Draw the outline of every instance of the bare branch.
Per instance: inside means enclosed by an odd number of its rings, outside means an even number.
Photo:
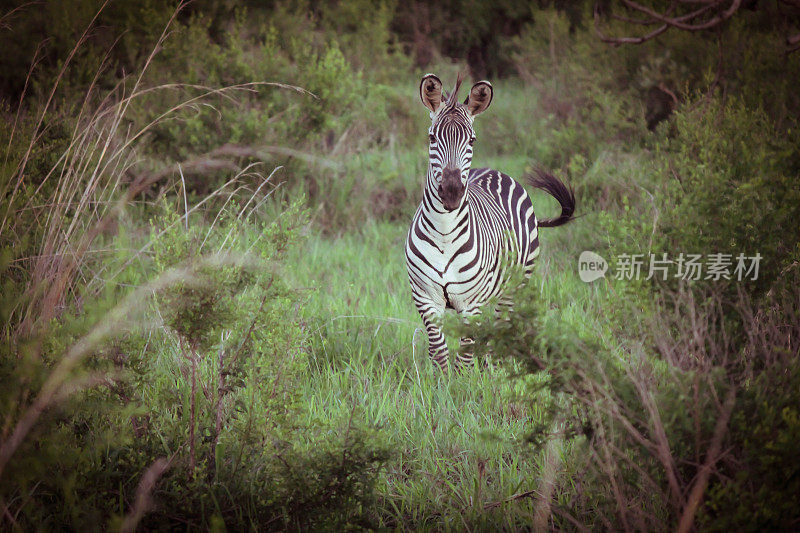
[[[689,495],[677,529],[678,533],[684,533],[692,530],[695,516],[703,497],[712,469],[721,456],[720,452],[722,443],[728,428],[728,423],[735,404],[736,387],[731,387],[726,395],[725,401],[715,428],[712,440],[706,455],[706,459],[700,471]]]
[[[650,25],[654,24],[659,21],[652,18],[648,19],[636,19],[629,17],[616,14],[612,12],[610,15],[613,19],[632,24],[641,25]]]
[[[631,0],[621,0],[624,6],[631,10],[646,14],[650,19],[640,19],[612,13],[610,15],[613,19],[637,25],[650,26],[660,23],[662,24],[649,33],[638,37],[611,37],[603,34],[600,28],[600,13],[599,6],[595,5],[594,22],[595,31],[602,42],[616,45],[623,44],[641,44],[660,35],[672,27],[687,31],[701,31],[715,27],[727,20],[737,12],[741,5],[741,0],[733,0],[728,8],[707,21],[700,23],[691,23],[694,21],[723,4],[723,0],[680,0],[684,4],[699,4],[703,6],[681,16],[670,16],[676,3],[672,3],[666,13],[661,13]]]
[[[732,16],[739,8],[741,4],[741,0],[733,0],[729,8],[713,18],[701,24],[686,24],[685,21],[694,19],[712,8],[722,4],[720,1],[709,4],[697,10],[682,17],[672,18],[659,13],[652,9],[641,5],[631,0],[621,0],[629,8],[639,11],[648,15],[655,19],[665,23],[670,26],[689,31],[698,31],[708,29],[718,25]]]
[[[136,491],[136,497],[134,507],[125,517],[120,529],[121,532],[128,533],[133,533],[141,519],[152,507],[152,493],[158,480],[164,473],[169,468],[171,460],[161,457],[148,467],[144,474],[143,474]]]
[[[665,24],[653,31],[641,37],[609,37],[602,33],[599,26],[599,12],[595,9],[594,20],[594,28],[596,33],[602,42],[616,45],[623,44],[641,44],[656,37],[669,29],[669,25]]]
[[[655,24],[660,21],[654,18],[644,19],[636,19],[631,17],[615,14],[617,13],[609,12],[611,17],[617,20],[634,24],[643,25],[651,25]],[[671,3],[665,14],[668,15],[674,10],[676,4]]]
[[[639,396],[640,401],[650,417],[650,424],[654,442],[656,458],[660,461],[666,475],[670,491],[670,499],[677,508],[681,506],[681,486],[674,458],[670,449],[669,442],[663,422],[650,390],[645,386],[646,378],[642,375],[634,375],[632,370],[628,370],[628,374]]]

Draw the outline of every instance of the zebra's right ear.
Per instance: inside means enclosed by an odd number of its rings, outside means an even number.
[[[423,103],[432,113],[436,113],[443,101],[442,83],[438,77],[433,74],[427,74],[422,79],[420,85],[420,97]]]

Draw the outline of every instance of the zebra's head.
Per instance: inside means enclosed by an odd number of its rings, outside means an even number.
[[[465,191],[471,163],[475,138],[473,123],[474,117],[486,110],[492,101],[493,93],[492,85],[486,81],[475,83],[463,103],[457,102],[457,93],[464,77],[459,74],[453,91],[448,94],[444,92],[442,84],[438,77],[432,74],[427,74],[422,78],[420,86],[420,97],[425,107],[429,109],[432,122],[429,132],[429,172],[433,174],[433,194],[438,196],[446,210],[452,211],[460,207]]]

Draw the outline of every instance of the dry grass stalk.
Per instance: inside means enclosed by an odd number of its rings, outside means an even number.
[[[120,533],[133,533],[144,515],[151,510],[153,504],[152,499],[152,494],[158,481],[170,466],[171,461],[163,457],[158,459],[146,469],[137,487],[135,502],[133,507],[130,512],[126,515],[120,527]]]
[[[181,110],[191,107],[215,95],[234,101],[238,92],[250,93],[261,87],[275,87],[310,94],[300,87],[274,82],[252,82],[220,88],[180,84],[172,84],[142,88],[145,73],[163,44],[177,16],[188,2],[181,2],[173,13],[127,94],[124,80],[105,96],[94,111],[90,112],[97,82],[106,62],[98,70],[88,89],[68,146],[37,188],[37,194],[48,181],[57,179],[52,201],[43,206],[33,205],[36,193],[18,210],[34,212],[45,232],[38,253],[26,259],[30,276],[24,307],[14,310],[15,336],[17,340],[29,337],[55,317],[66,305],[68,295],[75,293],[75,279],[96,279],[87,257],[99,236],[111,230],[125,207],[151,185],[175,173],[175,165],[153,174],[139,175],[124,191],[120,191],[123,175],[138,174],[132,170],[138,158],[134,144],[160,122]],[[50,91],[24,155],[18,163],[12,191],[3,191],[9,202],[0,224],[0,234],[12,242],[18,242],[28,229],[17,226],[23,218],[15,216],[14,201],[26,177],[25,171],[33,149],[40,138],[42,126],[67,67],[77,51],[84,44],[91,29],[104,7],[104,3],[72,50]],[[152,92],[177,88],[190,88],[201,92],[161,113],[138,130],[125,130],[122,126],[132,101]],[[271,153],[286,154],[286,149],[279,147],[250,148],[225,146],[208,154],[183,163],[181,169],[199,173],[239,170],[230,157],[264,157]],[[307,154],[291,152],[292,157],[314,158]],[[317,158],[319,164],[330,165],[327,161]]]
[[[179,282],[189,286],[196,280],[195,272],[203,268],[217,268],[227,265],[248,265],[247,258],[218,255],[201,261],[192,267],[186,267],[169,270],[155,280],[138,288],[120,304],[107,313],[105,317],[67,350],[54,367],[38,392],[31,406],[26,409],[15,425],[9,437],[0,443],[0,479],[6,465],[35,424],[43,412],[64,396],[65,391],[75,392],[77,383],[72,373],[80,363],[112,335],[125,331],[132,322],[131,315],[136,311],[143,308],[144,302],[151,297],[153,293],[163,290]],[[90,381],[84,382],[88,387],[101,381]]]
[[[559,435],[548,441],[545,449],[544,466],[541,475],[541,479],[538,493],[539,497],[536,502],[534,511],[533,530],[538,532],[542,531],[546,531],[550,529],[549,524],[552,513],[552,504],[556,487],[556,480],[562,461],[562,439]],[[554,428],[553,435],[557,434],[559,427],[563,424],[558,419],[554,424]]]

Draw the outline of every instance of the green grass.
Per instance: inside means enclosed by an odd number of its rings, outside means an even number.
[[[526,442],[526,435],[545,418],[535,403],[524,399],[525,383],[509,378],[507,370],[496,367],[444,374],[434,369],[427,356],[427,339],[411,300],[405,268],[404,246],[407,224],[370,223],[359,231],[332,238],[314,234],[286,260],[285,273],[292,285],[310,291],[302,313],[313,338],[310,374],[303,391],[309,421],[345,418],[355,409],[367,423],[374,425],[396,454],[378,482],[386,525],[457,529],[494,524],[514,529],[530,522],[536,500],[527,497],[492,506],[517,494],[539,487],[543,455]],[[536,273],[530,282],[541,286],[541,297],[559,309],[565,321],[586,331],[602,329],[598,312],[606,291],[580,282],[575,267],[586,222],[581,221],[568,228],[544,231],[543,252]],[[537,193],[537,207],[545,202]]]
[[[396,454],[379,482],[387,516],[409,524],[459,528],[489,518],[495,521],[505,520],[508,508],[485,514],[484,505],[510,497],[517,491],[536,482],[536,456],[518,453],[528,427],[537,421],[537,412],[516,400],[520,390],[500,369],[444,374],[434,369],[427,358],[426,339],[410,297],[404,259],[405,225],[368,225],[360,234],[331,239],[314,236],[287,261],[286,272],[296,286],[314,288],[304,310],[312,335],[313,350],[310,377],[304,391],[309,419],[332,419],[357,409],[368,423],[375,424]],[[508,514],[508,526],[527,512],[528,502],[514,504],[518,512]],[[462,516],[466,523],[450,522]]]

